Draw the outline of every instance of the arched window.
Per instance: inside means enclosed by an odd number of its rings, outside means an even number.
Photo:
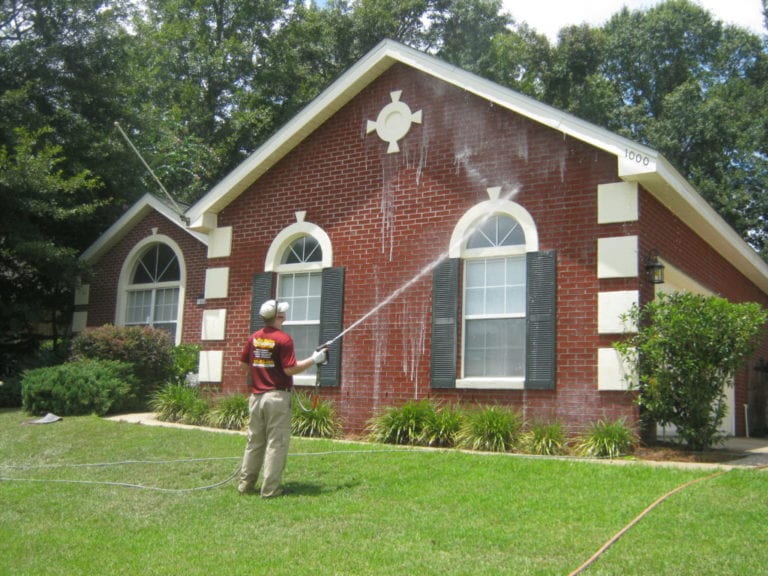
[[[129,274],[125,288],[125,303],[124,324],[150,326],[168,331],[176,341],[180,302],[181,268],[177,253],[168,245],[161,242],[153,242],[143,248],[138,255]]]
[[[517,221],[509,215],[495,214],[480,224],[467,240],[463,252],[464,263],[463,322],[463,378],[502,378],[525,379],[526,313],[526,272],[525,233]]]
[[[322,292],[322,273],[323,251],[317,240],[309,235],[302,235],[285,246],[280,257],[280,263],[277,267],[277,298],[290,304],[286,321],[283,326],[284,330],[290,334],[294,341],[296,358],[308,357],[318,345],[320,338],[320,308]],[[313,366],[303,374],[311,377],[317,372]]]

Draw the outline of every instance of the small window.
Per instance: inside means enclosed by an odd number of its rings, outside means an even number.
[[[282,264],[297,264],[322,261],[322,251],[317,240],[309,236],[303,236],[290,244],[283,255]]]

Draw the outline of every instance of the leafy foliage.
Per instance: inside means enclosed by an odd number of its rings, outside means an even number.
[[[419,443],[424,445],[436,447],[452,447],[456,445],[458,435],[460,431],[463,419],[463,411],[459,406],[451,405],[439,405],[430,413],[428,413],[423,425],[419,439]]]
[[[92,359],[119,360],[130,364],[141,385],[139,400],[148,399],[154,391],[171,380],[174,375],[174,346],[168,333],[162,330],[142,326],[118,327],[107,325],[101,327],[87,330],[78,335],[72,342],[71,355],[72,360]]]
[[[498,405],[491,405],[467,411],[462,426],[457,437],[458,446],[470,449],[497,452],[502,452],[510,450],[519,442],[523,424],[522,416],[512,409]]]
[[[591,425],[589,429],[578,441],[576,445],[576,452],[584,456],[598,458],[616,458],[630,453],[636,443],[636,439],[632,429],[628,427],[623,419],[610,422],[601,420]]]
[[[291,433],[297,436],[321,438],[337,438],[341,433],[341,425],[333,405],[330,401],[318,398],[314,401],[310,401],[309,396],[300,392],[295,392],[296,397],[292,407]]]
[[[69,416],[90,414],[103,415],[129,408],[134,404],[136,385],[131,366],[124,362],[87,359],[55,366],[26,371],[22,381],[22,396],[23,408],[27,413],[41,415],[51,411],[60,416]]]
[[[240,394],[233,394],[217,398],[208,415],[207,420],[210,425],[217,428],[232,430],[243,430],[247,425],[249,413],[248,410],[248,398]]]
[[[637,333],[616,344],[617,349],[633,369],[632,377],[639,392],[638,401],[645,417],[662,425],[674,425],[681,438],[691,449],[702,450],[710,447],[717,438],[717,431],[726,411],[725,388],[732,385],[735,373],[752,353],[768,319],[768,313],[757,303],[732,303],[722,298],[685,293],[661,294],[642,308],[635,306],[626,316],[626,320],[639,328]]]
[[[558,422],[548,423],[537,422],[530,427],[523,435],[521,442],[521,446],[526,453],[549,456],[566,454],[568,449],[568,441],[567,434],[562,424]]]
[[[162,421],[175,422],[193,425],[202,425],[208,423],[209,404],[202,396],[199,389],[179,384],[170,384],[153,393],[149,406],[156,414],[158,419]]]
[[[398,407],[391,407],[370,420],[368,426],[368,432],[372,440],[383,443],[404,444],[418,444],[427,423],[434,418],[435,409],[434,404],[427,400],[410,401]]]

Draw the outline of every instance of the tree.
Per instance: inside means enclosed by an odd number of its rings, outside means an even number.
[[[641,308],[636,306],[623,318],[628,325],[639,326],[636,333],[614,345],[631,369],[630,381],[638,392],[637,401],[646,424],[674,425],[680,437],[692,450],[708,449],[716,441],[719,427],[726,413],[725,387],[733,385],[735,374],[752,354],[764,333],[768,313],[757,303],[732,303],[722,298],[683,293],[662,294]]]
[[[86,171],[68,176],[60,169],[62,148],[50,142],[51,130],[43,130],[33,133],[18,129],[14,148],[0,147],[0,240],[0,291],[3,295],[0,311],[0,346],[18,347],[33,343],[42,324],[53,329],[52,335],[55,341],[69,325],[73,303],[73,289],[84,270],[78,258],[79,251],[62,240],[70,236],[70,230],[89,220],[103,203],[97,198],[101,183]]]

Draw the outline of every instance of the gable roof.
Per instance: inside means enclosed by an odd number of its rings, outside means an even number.
[[[147,193],[141,198],[80,255],[80,259],[87,261],[97,261],[102,255],[116,244],[139,222],[148,214],[154,210],[205,245],[208,245],[208,235],[187,228],[183,219],[174,209],[164,202],[151,194]]]
[[[486,100],[616,156],[619,178],[640,184],[679,217],[762,290],[768,294],[768,264],[737,234],[660,153],[626,138],[416,50],[390,40],[384,40],[342,75],[197,202],[186,212],[193,230],[205,232],[216,226],[216,215],[309,135],[393,65],[400,63],[466,91]]]

